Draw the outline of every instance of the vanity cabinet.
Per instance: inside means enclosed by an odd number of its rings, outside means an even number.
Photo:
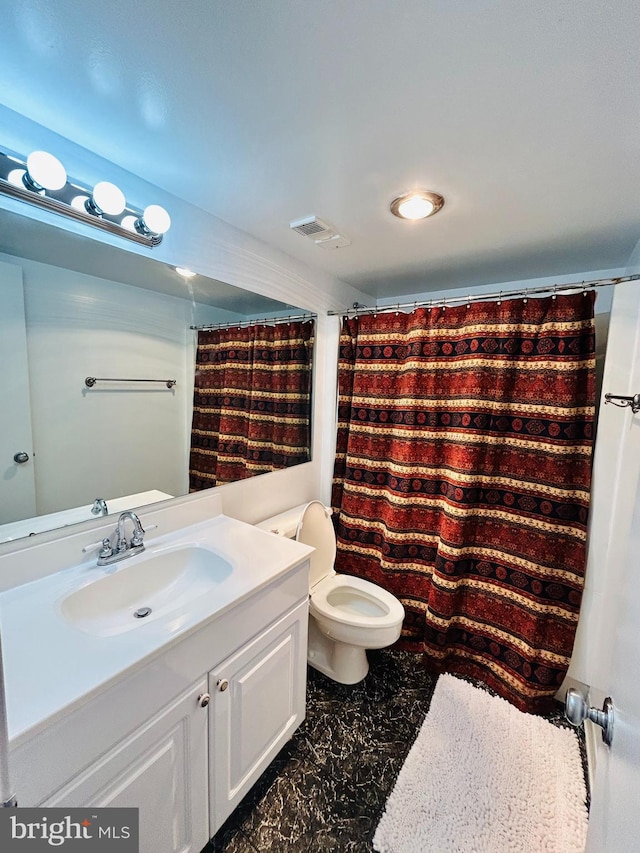
[[[211,702],[209,724],[210,738],[210,834],[215,833],[305,717],[306,642],[307,608],[306,602],[211,671],[209,675]]]
[[[274,580],[197,627],[186,636],[161,649],[41,727],[11,745],[10,760],[20,806],[102,807],[107,806],[139,807],[140,824],[140,853],[199,853],[293,733],[305,717],[308,604],[308,560],[303,560]]]
[[[71,807],[139,807],[140,850],[158,853],[199,853],[208,841],[207,765],[208,715],[201,698],[207,691],[207,679],[202,679],[132,734],[91,765],[53,796],[43,802],[42,806]]]

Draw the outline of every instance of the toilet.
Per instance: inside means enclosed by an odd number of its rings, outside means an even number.
[[[392,644],[399,638],[405,609],[395,596],[373,583],[359,578],[335,573],[336,541],[330,510],[321,501],[316,500],[268,519],[258,525],[262,529],[293,538],[316,549],[310,558],[310,584],[308,664],[339,683],[354,684],[365,678],[369,667],[365,649],[380,649]]]

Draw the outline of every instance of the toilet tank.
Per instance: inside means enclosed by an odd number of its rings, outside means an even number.
[[[267,519],[257,525],[261,529],[291,538],[297,538],[304,543],[313,547],[314,551],[310,559],[310,589],[331,575],[335,574],[334,565],[336,554],[336,540],[331,518],[331,509],[325,506],[321,501],[313,500]],[[300,527],[304,515],[304,525]]]
[[[258,528],[290,538],[295,539],[298,525],[303,511],[308,504],[308,501],[295,507],[268,518],[256,525]]]

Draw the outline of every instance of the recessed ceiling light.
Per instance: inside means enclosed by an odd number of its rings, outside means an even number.
[[[391,212],[396,216],[403,219],[416,220],[423,219],[435,214],[441,209],[444,204],[444,198],[440,195],[436,193],[428,191],[414,191],[402,195],[393,200],[390,206]]]
[[[175,267],[176,272],[183,277],[188,279],[193,277],[197,274],[187,268],[181,267]]]

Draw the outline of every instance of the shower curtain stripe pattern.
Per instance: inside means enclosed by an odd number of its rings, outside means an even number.
[[[340,349],[338,439],[333,500],[338,538],[337,570],[373,580],[397,595],[405,605],[404,646],[422,650],[430,667],[479,677],[523,710],[536,711],[547,708],[567,669],[576,626],[583,583],[593,427],[594,364],[593,293],[535,299],[480,303],[443,310],[418,309],[410,314],[367,315],[344,321]]]
[[[412,477],[417,469],[428,470],[430,476],[457,476],[461,481],[472,483],[476,480],[475,476],[462,470],[443,466],[427,466],[420,462],[416,462],[412,464],[397,463],[397,468],[403,475]],[[585,489],[562,489],[552,484],[546,483],[539,483],[538,492],[561,497],[568,493],[575,497],[588,499],[590,493]],[[484,478],[484,483],[491,483],[497,486],[504,486],[511,489],[524,487],[522,482],[517,479],[486,474]],[[353,462],[361,466],[367,464],[365,457],[354,458]]]
[[[314,321],[252,325],[198,331],[190,462],[190,491],[227,483],[305,462],[309,460],[311,370],[314,330]]]

